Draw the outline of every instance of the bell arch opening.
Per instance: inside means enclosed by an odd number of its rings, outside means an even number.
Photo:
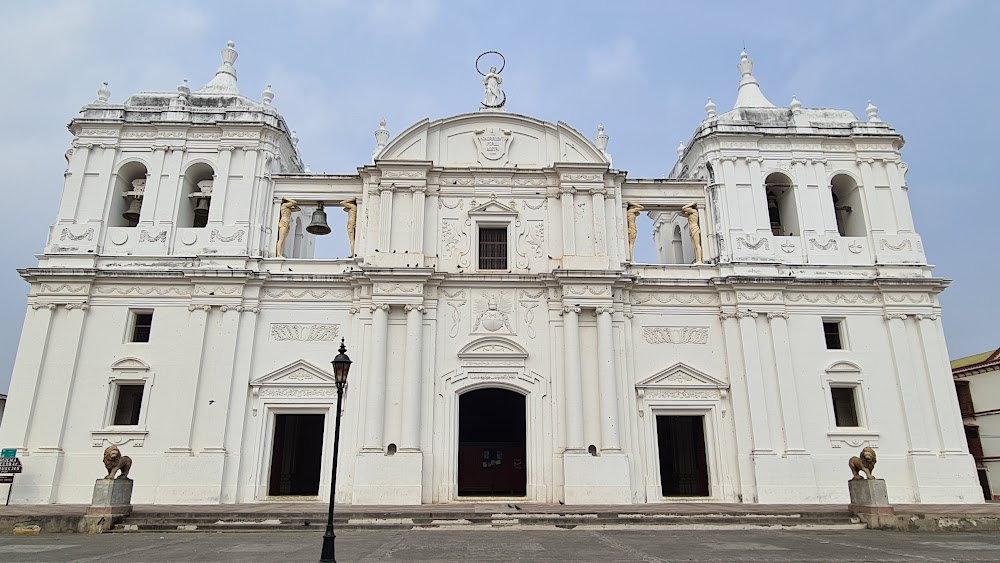
[[[526,396],[518,392],[502,388],[491,387],[476,389],[459,395],[458,432],[458,496],[526,496],[527,485],[526,434]]]

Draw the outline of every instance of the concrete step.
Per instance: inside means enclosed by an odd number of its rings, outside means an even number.
[[[469,529],[524,527],[540,527],[570,529],[579,528],[696,526],[701,527],[863,527],[850,513],[833,512],[781,514],[724,514],[716,513],[694,514],[574,513],[555,514],[547,513],[494,514],[468,513],[425,514],[373,513],[339,514],[333,519],[336,529],[407,529],[436,528]],[[147,514],[130,516],[112,529],[118,532],[232,531],[287,531],[309,529],[324,529],[327,515],[316,513],[249,515],[190,513],[186,514]]]

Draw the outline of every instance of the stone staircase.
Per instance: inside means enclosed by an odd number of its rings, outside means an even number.
[[[381,510],[343,508],[336,511],[334,524],[337,530],[486,529],[508,529],[522,527],[558,529],[605,529],[628,528],[636,529],[666,527],[681,529],[784,527],[836,529],[859,529],[865,527],[847,510],[816,509],[800,506],[793,510],[742,510],[729,508],[721,510],[709,504],[672,510],[670,505],[657,506],[653,511],[647,505],[642,508],[605,506],[593,509],[577,507],[537,507],[502,504],[494,505],[389,508]],[[153,507],[135,512],[112,528],[111,532],[239,532],[324,530],[326,522],[326,512],[315,505],[306,509],[269,510],[236,512],[215,507],[199,507],[195,510],[157,510]]]

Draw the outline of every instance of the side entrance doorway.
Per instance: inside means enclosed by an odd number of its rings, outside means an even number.
[[[503,389],[490,388],[467,392],[459,397],[458,491],[459,496],[525,496],[527,487],[526,432],[526,397],[519,393]]]
[[[709,486],[704,425],[704,416],[657,416],[656,420],[662,493],[663,497],[678,496],[684,497],[695,496],[709,496]]]
[[[321,468],[325,419],[324,414],[276,414],[274,429],[268,492],[270,496],[289,495],[309,496],[318,494]]]

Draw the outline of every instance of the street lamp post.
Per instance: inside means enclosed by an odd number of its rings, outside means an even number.
[[[333,449],[333,463],[327,524],[323,540],[323,545],[321,554],[320,563],[336,563],[335,554],[335,537],[333,525],[334,508],[339,448],[340,424],[343,394],[347,381],[348,373],[352,362],[346,353],[346,348],[343,338],[337,355],[332,362],[337,392],[337,397],[334,444]]]

